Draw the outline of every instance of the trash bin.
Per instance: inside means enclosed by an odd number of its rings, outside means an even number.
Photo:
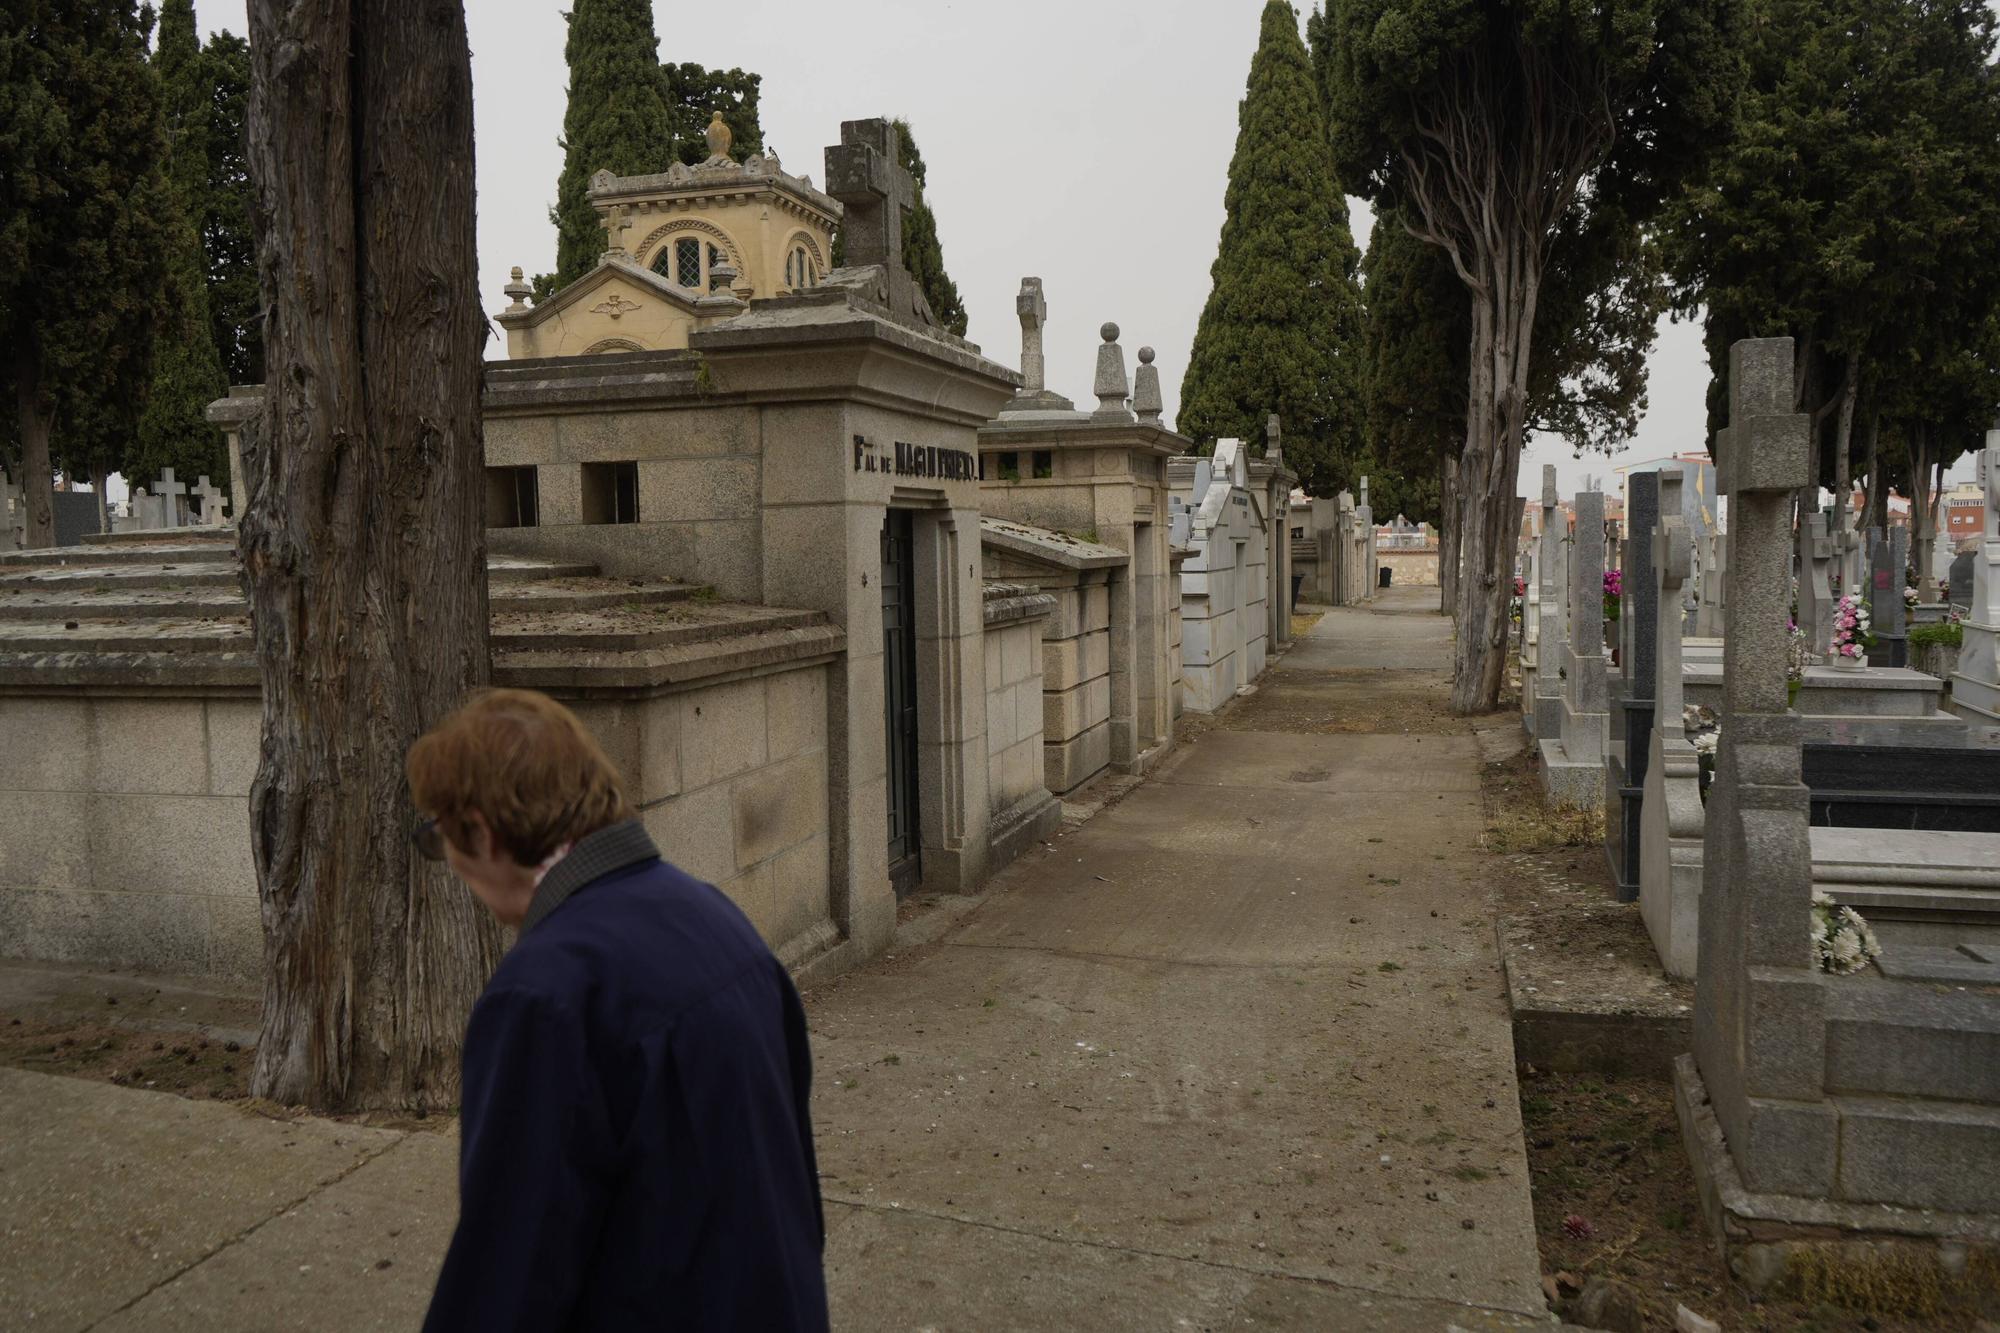
[[[1296,612],[1300,594],[1305,576],[1301,573],[1296,573],[1291,576],[1291,601],[1290,606],[1292,611]]]
[[[1391,567],[1381,566],[1379,572],[1379,588],[1386,589],[1391,586],[1392,571]]]

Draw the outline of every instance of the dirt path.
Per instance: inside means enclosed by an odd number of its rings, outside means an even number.
[[[1161,773],[1069,836],[1024,858],[938,940],[847,977],[808,998],[819,1063],[815,1107],[831,1228],[828,1262],[837,1325],[856,1328],[1259,1327],[1424,1329],[1516,1327],[1544,1318],[1508,1020],[1481,879],[1479,739],[1442,713],[1450,631],[1424,592],[1399,592],[1373,611],[1331,611],[1248,698],[1196,733]]]

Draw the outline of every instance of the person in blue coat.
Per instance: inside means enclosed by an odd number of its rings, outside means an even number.
[[[828,1321],[822,1262],[824,1223],[809,1113],[810,1055],[805,1014],[788,974],[727,896],[666,863],[628,804],[616,769],[570,710],[533,691],[485,690],[417,742],[407,760],[419,851],[448,865],[516,939],[474,1007],[464,1042],[459,1219],[425,1323],[426,1330],[685,1329],[820,1330]]]

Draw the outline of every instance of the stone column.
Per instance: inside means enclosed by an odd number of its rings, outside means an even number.
[[[1622,753],[1611,755],[1606,766],[1605,806],[1607,847],[1620,901],[1636,901],[1639,891],[1641,841],[1639,828],[1651,742],[1656,684],[1659,589],[1656,576],[1654,539],[1662,518],[1662,478],[1659,472],[1639,472],[1628,476],[1625,554],[1622,568],[1621,659],[1625,688],[1622,700]]]
[[[1800,720],[1787,706],[1786,648],[1791,556],[1791,493],[1810,481],[1809,418],[1792,410],[1792,340],[1741,340],[1730,349],[1729,424],[1719,444],[1719,490],[1729,498],[1728,599],[1734,614],[1725,643],[1721,750],[1706,815],[1693,1063],[1677,1066],[1681,1105],[1698,1106],[1702,1083],[1748,1190],[1825,1197],[1835,1186],[1838,1118],[1823,1094],[1826,1068],[1825,991],[1811,956],[1808,927],[1812,885],[1808,790],[1801,781]]]
[[[1022,332],[1021,371],[1023,382],[1020,392],[1024,394],[1037,394],[1045,388],[1045,367],[1043,347],[1043,331],[1047,310],[1042,281],[1039,277],[1024,277],[1017,298],[1017,312]]]
[[[1604,624],[1602,590],[1605,561],[1604,496],[1596,491],[1578,494],[1575,504],[1575,529],[1568,547],[1570,570],[1567,621],[1569,641],[1564,653],[1561,737],[1542,742],[1541,762],[1547,798],[1566,805],[1594,807],[1602,801],[1604,764],[1609,742],[1608,682],[1603,644]]]
[[[1544,465],[1541,497],[1542,527],[1537,568],[1537,587],[1529,590],[1538,599],[1540,607],[1536,678],[1532,686],[1535,696],[1535,734],[1542,739],[1560,734],[1561,716],[1561,686],[1567,640],[1564,606],[1565,583],[1561,570],[1566,534],[1560,508],[1555,465]]]
[[[1670,975],[1685,979],[1695,975],[1704,813],[1701,799],[1699,757],[1685,735],[1681,639],[1686,616],[1682,603],[1692,577],[1692,544],[1681,502],[1682,476],[1670,471],[1660,476],[1661,524],[1653,539],[1655,579],[1655,704],[1640,820],[1640,911],[1662,966]]]

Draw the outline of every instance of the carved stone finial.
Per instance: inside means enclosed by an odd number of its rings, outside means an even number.
[[[719,109],[712,112],[711,120],[704,133],[709,153],[706,165],[727,161],[733,140],[733,134],[723,119],[722,113]]]
[[[709,277],[710,292],[719,294],[730,292],[734,287],[739,271],[725,258],[711,265]]]
[[[510,272],[510,282],[503,287],[503,294],[511,299],[510,312],[527,310],[526,298],[532,295],[533,288],[524,280],[523,269],[519,266],[513,266]]]
[[[1139,365],[1135,378],[1132,406],[1141,424],[1157,426],[1162,424],[1163,399],[1161,393],[1158,368],[1154,365],[1155,351],[1149,346],[1143,346],[1138,353]]]
[[[1133,419],[1125,404],[1130,392],[1122,350],[1117,341],[1120,331],[1117,323],[1107,322],[1101,328],[1100,333],[1103,343],[1099,349],[1093,392],[1099,398],[1099,407],[1093,414],[1093,421],[1129,421]]]

